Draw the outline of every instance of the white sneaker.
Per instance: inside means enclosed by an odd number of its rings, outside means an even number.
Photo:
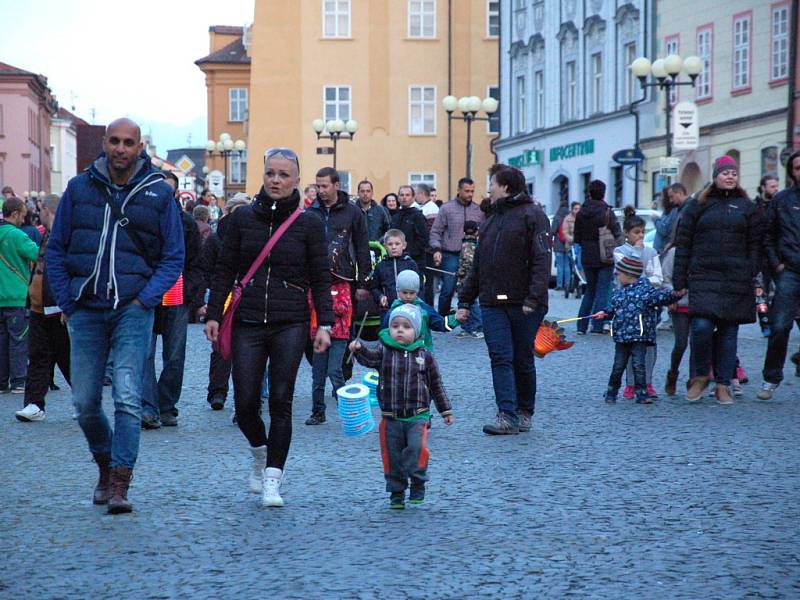
[[[43,421],[45,418],[45,411],[41,409],[36,405],[31,403],[26,406],[21,410],[15,412],[15,415],[18,420],[22,422],[26,422]]]
[[[267,446],[262,446],[260,447],[250,447],[253,459],[252,469],[248,479],[249,491],[256,493],[261,493],[263,486],[263,473],[266,462],[266,456]]]
[[[284,502],[280,494],[280,490],[282,475],[282,470],[275,468],[265,468],[263,475],[262,506],[267,507],[284,507]]]
[[[772,383],[764,381],[762,384],[760,389],[757,393],[757,398],[763,400],[770,400],[772,397],[779,384]]]

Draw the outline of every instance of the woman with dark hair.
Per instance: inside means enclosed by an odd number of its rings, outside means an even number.
[[[712,366],[716,382],[715,396],[722,405],[734,403],[729,387],[736,368],[738,326],[755,321],[755,302],[753,280],[758,271],[761,229],[756,206],[738,184],[738,165],[730,156],[723,156],[714,161],[713,182],[695,199],[690,200],[683,209],[676,236],[673,281],[674,290],[689,292],[690,342],[690,378],[686,399],[694,402],[700,399],[709,382]]]
[[[306,294],[310,288],[317,314],[318,329],[314,341],[314,351],[323,353],[330,345],[330,331],[334,321],[330,291],[331,281],[327,247],[322,220],[308,211],[293,215],[300,205],[299,182],[299,162],[295,153],[287,148],[272,148],[265,153],[264,185],[251,205],[243,206],[227,217],[223,245],[212,280],[205,333],[211,341],[216,341],[227,297],[234,283],[244,276],[278,228],[291,217],[296,219],[285,231],[242,292],[241,301],[235,314],[232,341],[232,365],[235,406],[238,426],[248,440],[254,463],[249,480],[250,491],[261,492],[263,506],[284,506],[279,492],[292,434],[292,404],[297,371],[308,339],[310,315]],[[261,416],[261,388],[267,359],[269,359],[269,404],[270,424],[268,437]]]
[[[385,207],[389,213],[391,219],[399,209],[399,203],[397,194],[390,192],[384,196],[381,200],[381,205]]]
[[[574,235],[574,243],[581,245],[581,260],[586,278],[586,290],[580,306],[579,317],[585,317],[594,313],[606,311],[609,295],[609,288],[613,274],[613,258],[608,262],[601,257],[599,242],[601,228],[608,227],[615,238],[621,241],[622,234],[620,225],[611,207],[604,201],[606,186],[601,180],[594,180],[589,183],[587,197],[575,218]],[[578,335],[585,335],[588,327],[588,319],[581,319],[577,325]],[[592,333],[603,335],[602,320],[592,320]]]

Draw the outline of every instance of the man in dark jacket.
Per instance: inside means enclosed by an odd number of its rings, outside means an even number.
[[[45,256],[51,288],[68,324],[71,346],[72,390],[79,421],[101,473],[94,494],[95,504],[108,504],[109,514],[132,511],[126,495],[139,449],[144,368],[153,325],[154,309],[178,278],[184,263],[183,236],[179,211],[162,173],[155,170],[142,147],[139,125],[127,119],[118,119],[107,126],[102,153],[88,170],[69,181],[60,203]],[[114,360],[112,387],[115,411],[113,432],[102,408],[102,381],[105,364],[110,354]]]
[[[425,255],[429,240],[429,234],[426,219],[421,210],[413,206],[414,202],[414,189],[408,185],[401,185],[398,191],[398,201],[399,207],[392,219],[391,228],[400,230],[404,233],[407,245],[407,252],[422,270],[425,264]]]
[[[536,376],[532,348],[538,328],[548,309],[548,289],[551,261],[551,241],[547,217],[525,192],[525,179],[520,169],[499,164],[492,167],[490,192],[492,205],[487,219],[480,230],[480,242],[477,247],[472,268],[459,295],[458,320],[462,322],[468,318],[470,305],[479,297],[483,318],[485,339],[490,355],[494,389],[498,410],[496,421],[483,427],[484,432],[491,435],[514,434],[531,429],[535,406]]]
[[[764,382],[757,395],[762,400],[770,400],[783,378],[783,369],[792,325],[800,306],[800,151],[795,151],[789,158],[787,165],[787,173],[792,186],[778,193],[768,204],[766,233],[764,237],[764,246],[771,269],[776,275],[776,290],[771,309],[771,331],[763,371]]]
[[[180,209],[180,204],[176,195],[175,202],[179,209],[182,222],[185,260],[181,278],[165,296],[162,302],[155,309],[153,333],[145,366],[143,397],[142,428],[155,429],[164,426],[177,426],[177,404],[180,398],[183,381],[186,349],[186,341],[190,307],[199,305],[204,290],[202,274],[200,268],[201,235],[194,218]],[[159,333],[162,337],[162,370],[157,379],[155,365],[156,343]],[[167,171],[165,182],[172,187],[174,196],[179,184],[176,174]]]
[[[373,196],[374,192],[372,183],[366,179],[358,183],[358,205],[363,213],[366,221],[369,241],[381,241],[383,236],[390,227],[390,218],[387,209],[374,201]]]

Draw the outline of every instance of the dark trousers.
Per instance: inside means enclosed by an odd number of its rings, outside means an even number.
[[[283,324],[251,324],[237,323],[233,330],[233,354],[232,367],[235,407],[238,425],[252,448],[267,445],[267,466],[283,469],[291,442],[292,430],[292,405],[297,373],[309,332],[309,323]],[[261,390],[267,360],[269,360],[269,404],[270,425],[268,438],[260,412],[262,403]]]
[[[163,415],[178,415],[177,404],[179,400],[183,383],[189,310],[186,304],[176,306],[158,306],[155,311],[156,329],[151,338],[149,351],[145,366],[144,382],[142,403],[143,415],[151,415],[157,418]],[[162,369],[160,375],[156,378],[155,360],[158,333],[162,339]]]
[[[615,397],[617,394],[622,382],[622,376],[625,371],[629,361],[632,363],[634,382],[637,398],[646,397],[646,369],[645,362],[647,350],[647,344],[643,342],[635,342],[627,343],[617,342],[615,345],[615,351],[614,362],[608,384],[608,394]]]
[[[22,307],[0,307],[0,389],[25,385],[27,369],[28,341],[28,325],[27,310]]]
[[[435,265],[433,258],[433,254],[426,253],[425,256],[424,263],[419,267],[424,276],[424,283],[422,297],[423,301],[432,306],[434,302],[435,288],[435,281],[438,277],[437,272],[431,270],[425,267],[440,268]]]
[[[690,325],[690,321],[688,313],[676,312],[671,315],[673,325],[674,341],[674,345],[671,354],[670,371],[677,373],[682,359],[688,346]]]
[[[71,384],[70,365],[70,341],[66,326],[61,323],[60,315],[47,316],[31,311],[29,317],[28,350],[28,364],[27,381],[25,390],[24,405],[34,404],[44,411],[45,399],[53,373],[53,367],[57,364],[67,382]]]
[[[609,288],[613,274],[613,266],[605,266],[603,267],[584,267],[586,279],[586,289],[580,307],[578,316],[583,317],[593,314],[600,311],[605,311],[607,307],[609,293]],[[592,320],[592,332],[602,332],[603,322],[600,320]],[[586,332],[589,325],[587,319],[579,320],[577,326],[578,331]]]
[[[438,312],[445,317],[450,314],[452,307],[452,299],[454,295],[456,286],[456,276],[443,274],[441,276],[442,282],[438,304]],[[459,268],[459,252],[452,252],[442,251],[442,261],[439,267],[442,270],[450,272],[457,272]]]
[[[717,384],[728,386],[736,368],[738,324],[726,321],[709,319],[704,317],[692,317],[691,322],[691,333],[690,338],[691,352],[690,357],[691,377],[704,376],[710,376],[712,366]]]
[[[428,424],[430,420],[424,419],[409,421],[401,421],[391,418],[383,417],[380,426],[380,435],[381,451],[387,492],[393,493],[405,491],[409,484],[412,490],[423,488],[428,479],[427,470],[430,454],[427,445]]]
[[[212,350],[210,357],[209,372],[209,380],[207,400],[210,403],[213,396],[220,395],[225,399],[227,396],[232,367],[230,360],[225,360],[216,350]]]
[[[798,313],[798,308],[800,304],[800,272],[785,270],[776,277],[776,290],[770,313],[771,329],[763,371],[764,380],[771,383],[780,383],[783,378],[783,369],[786,357],[789,339],[793,322]]]

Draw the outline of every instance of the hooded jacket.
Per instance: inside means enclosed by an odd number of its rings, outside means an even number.
[[[437,214],[430,232],[430,245],[433,250],[454,253],[460,253],[462,239],[464,235],[464,226],[467,221],[474,221],[479,225],[484,222],[485,216],[477,204],[470,201],[465,203],[457,196],[444,204]]]
[[[778,193],[767,203],[766,216],[766,230],[764,238],[764,246],[768,260],[773,272],[779,264],[784,264],[784,268],[800,274],[800,191],[796,185]]]
[[[368,281],[372,269],[369,248],[369,240],[365,216],[360,208],[349,201],[348,195],[340,190],[335,204],[328,209],[318,197],[309,209],[309,213],[317,215],[322,221],[328,246],[331,271],[335,277],[349,281],[355,281],[358,288],[368,289]]]
[[[491,206],[488,218],[480,228],[479,239],[471,270],[462,287],[458,307],[468,309],[479,296],[481,306],[524,305],[530,308],[548,307],[548,289],[551,267],[551,243],[548,219],[540,207],[525,193],[500,199]]]
[[[94,309],[115,309],[137,299],[148,309],[160,304],[163,295],[176,281],[184,266],[184,246],[181,220],[171,187],[163,181],[165,177],[153,167],[147,155],[143,151],[137,159],[133,177],[122,186],[111,183],[105,154],[101,154],[88,169],[70,181],[60,201],[45,256],[50,285],[58,304],[68,316],[79,306]],[[113,215],[106,198],[120,207],[129,222],[126,230]],[[144,257],[127,232],[134,228],[149,255]]]
[[[331,297],[331,278],[323,226],[318,217],[306,210],[289,227],[245,287],[235,317],[236,321],[255,323],[300,323],[311,321],[307,299],[307,290],[311,289],[319,325],[334,325]],[[299,205],[300,197],[296,189],[287,199],[272,199],[262,187],[253,204],[241,207],[223,219],[225,223],[222,250],[216,262],[208,305],[207,319],[221,321],[225,302],[235,282],[245,275],[274,231],[286,220]]]
[[[30,272],[30,263],[36,261],[39,249],[26,233],[10,222],[0,221],[0,308],[25,308]]]
[[[670,304],[679,300],[672,290],[654,288],[645,277],[640,277],[635,283],[621,286],[612,293],[611,302],[611,309],[608,314],[612,321],[612,333],[614,341],[618,343],[654,343],[656,339],[657,314],[656,307]]]
[[[575,219],[574,231],[573,235],[575,244],[581,244],[581,262],[584,267],[595,268],[602,268],[612,266],[600,260],[599,237],[599,229],[607,224],[615,238],[619,238],[622,234],[619,222],[611,207],[602,200],[596,200],[588,198],[582,206]]]

